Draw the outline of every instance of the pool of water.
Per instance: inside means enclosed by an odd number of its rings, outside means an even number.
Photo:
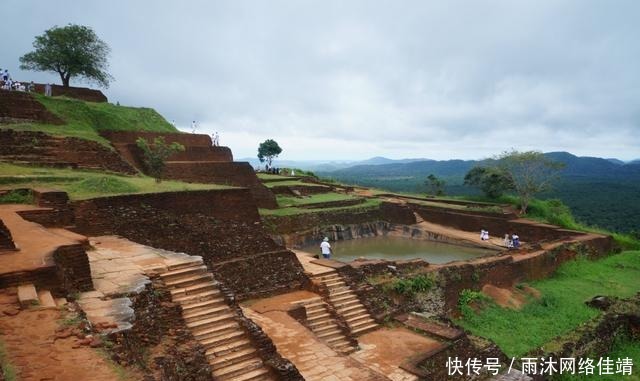
[[[462,246],[431,241],[410,239],[406,238],[377,236],[350,240],[330,242],[333,250],[332,259],[348,262],[359,258],[397,260],[422,259],[430,263],[438,264],[461,260],[466,260],[491,254],[495,252],[486,249]],[[311,253],[320,253],[318,241],[317,245],[308,246],[303,249]]]

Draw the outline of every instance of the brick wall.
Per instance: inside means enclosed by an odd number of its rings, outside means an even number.
[[[60,85],[52,84],[52,96],[65,96],[71,98],[92,102],[107,102],[108,100],[106,96],[99,90],[87,88],[79,87],[65,87]],[[37,83],[39,84],[35,84],[35,92],[42,94],[46,93],[45,92],[45,84],[41,84]],[[26,84],[29,82],[23,82]]]
[[[64,121],[49,111],[29,93],[13,91],[0,90],[0,124],[5,123],[17,123],[32,122],[59,125],[64,124]]]
[[[81,244],[62,246],[57,248],[53,254],[56,267],[57,276],[61,283],[61,286],[69,293],[80,291],[88,291],[93,290],[93,286],[90,267],[87,255],[84,248]]]
[[[116,151],[110,149],[96,142],[78,138],[60,137],[52,136],[42,132],[34,131],[17,131],[3,128],[0,132],[0,160],[10,162],[17,162],[57,166],[66,166],[89,169],[97,169],[130,174],[138,173],[135,169],[121,158]]]
[[[1,219],[0,220],[0,251],[5,250],[13,250],[15,249],[15,245],[12,238],[11,234],[9,230]]]
[[[136,140],[141,137],[151,142],[158,137],[164,137],[166,142],[176,142],[182,144],[183,146],[204,147],[212,147],[212,141],[210,136],[205,134],[173,133],[162,133],[138,131],[101,131],[100,134],[108,140],[115,144],[136,144]]]

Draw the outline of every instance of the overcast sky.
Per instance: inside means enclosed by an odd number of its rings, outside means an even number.
[[[255,156],[258,143],[272,137],[284,148],[282,159],[362,159],[374,156],[397,158],[484,158],[508,149],[553,151],[564,150],[580,155],[636,159],[640,152],[640,1],[539,1],[407,1],[347,0],[287,1],[137,1],[2,0],[5,17],[0,25],[0,67],[9,69],[15,79],[43,81],[60,81],[55,75],[18,71],[18,57],[31,50],[32,38],[51,26],[75,23],[90,26],[111,47],[110,70],[116,80],[105,92],[112,103],[152,107],[186,131],[192,119],[198,121],[202,133],[220,132],[221,144],[231,146],[235,157]]]

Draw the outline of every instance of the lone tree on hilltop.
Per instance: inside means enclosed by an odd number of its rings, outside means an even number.
[[[477,187],[489,198],[498,198],[506,192],[513,189],[513,184],[510,175],[502,169],[497,167],[493,167],[475,166],[465,175],[464,182],[465,185]]]
[[[519,152],[514,150],[510,152],[505,152],[497,157],[497,168],[503,171],[507,174],[513,188],[519,199],[520,205],[520,213],[525,214],[532,198],[536,194],[550,189],[553,182],[559,175],[560,170],[564,167],[563,163],[552,160],[546,157],[542,152],[536,151]]]
[[[275,140],[269,139],[259,145],[258,152],[258,159],[262,162],[266,162],[268,168],[271,168],[272,162],[282,151],[282,149]]]
[[[439,178],[433,174],[430,174],[424,184],[427,186],[427,194],[435,196],[440,196],[444,195],[444,187],[446,183],[445,181]]]
[[[166,166],[165,160],[175,152],[184,151],[184,146],[176,142],[171,143],[170,145],[166,143],[163,137],[159,137],[155,138],[153,144],[149,145],[147,141],[143,138],[139,137],[136,141],[137,146],[143,151],[145,165],[149,174],[154,177],[157,183],[160,183]]]
[[[24,70],[51,72],[58,73],[64,87],[69,87],[70,79],[74,77],[80,77],[98,84],[106,88],[113,79],[107,71],[108,67],[107,57],[110,51],[109,46],[99,38],[91,28],[79,25],[70,24],[63,27],[55,26],[47,30],[41,35],[36,37],[33,43],[34,51],[27,53],[20,58],[20,68]]]

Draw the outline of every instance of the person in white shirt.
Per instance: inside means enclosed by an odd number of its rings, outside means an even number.
[[[329,243],[329,238],[327,237],[325,237],[320,245],[321,250],[323,258],[328,259],[330,259],[331,253],[331,246]]]

